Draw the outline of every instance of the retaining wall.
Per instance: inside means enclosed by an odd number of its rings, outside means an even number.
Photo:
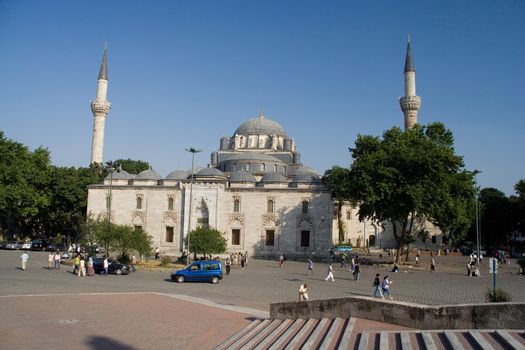
[[[497,303],[452,305],[431,306],[357,296],[353,297],[330,299],[314,300],[306,302],[287,302],[270,304],[270,319],[295,319],[348,318],[353,317],[395,324],[418,329],[525,329],[525,303]]]

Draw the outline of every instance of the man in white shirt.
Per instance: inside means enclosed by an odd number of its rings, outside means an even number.
[[[305,283],[301,285],[299,289],[299,301],[308,301],[309,297],[307,291],[307,284]]]
[[[21,255],[20,257],[21,261],[21,266],[22,270],[26,271],[27,262],[29,258],[29,256],[27,252],[25,250]]]

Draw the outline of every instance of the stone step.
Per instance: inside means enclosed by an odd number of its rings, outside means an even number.
[[[357,332],[354,328],[357,319],[330,319],[293,320],[256,320],[217,346],[215,350],[233,349],[238,350],[287,350],[310,349],[329,350],[350,349],[369,350],[373,349],[384,350],[434,350],[449,349],[453,350],[496,349],[504,349],[525,350],[525,331],[511,330],[457,330],[393,331],[369,331]]]

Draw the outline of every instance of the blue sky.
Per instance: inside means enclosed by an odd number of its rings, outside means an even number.
[[[456,152],[464,157],[467,169],[479,169],[478,182],[483,187],[494,187],[512,195],[514,183],[525,177],[523,134],[525,129],[525,2],[521,1],[272,1],[18,1],[0,0],[0,100],[3,106],[0,128],[10,138],[34,148],[42,145],[51,151],[53,164],[64,166],[85,166],[89,165],[93,122],[89,103],[95,96],[97,79],[104,43],[108,42],[109,85],[108,98],[113,105],[106,123],[104,159],[128,158],[146,160],[163,176],[176,169],[191,168],[191,156],[183,150],[191,145],[205,150],[196,157],[196,165],[205,166],[209,161],[210,153],[218,148],[220,137],[231,136],[237,127],[262,109],[267,117],[280,123],[295,140],[303,163],[322,173],[333,165],[350,166],[351,160],[348,148],[353,146],[357,134],[381,135],[388,127],[404,125],[398,99],[403,93],[403,72],[407,33],[411,35],[417,78],[417,92],[422,99],[419,123],[442,122],[454,133]]]

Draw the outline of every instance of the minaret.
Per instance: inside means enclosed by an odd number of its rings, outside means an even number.
[[[417,114],[420,108],[421,102],[421,98],[416,95],[416,88],[415,71],[410,43],[410,37],[408,37],[408,41],[406,55],[404,73],[405,92],[405,96],[400,98],[400,105],[404,115],[404,124],[405,130],[412,128],[417,122]]]
[[[107,98],[108,76],[107,69],[106,46],[105,48],[98,78],[97,91],[97,95],[95,100],[91,102],[91,108],[94,118],[94,122],[92,143],[91,164],[96,163],[102,163],[103,157],[104,132],[105,120],[111,107],[111,105]]]

